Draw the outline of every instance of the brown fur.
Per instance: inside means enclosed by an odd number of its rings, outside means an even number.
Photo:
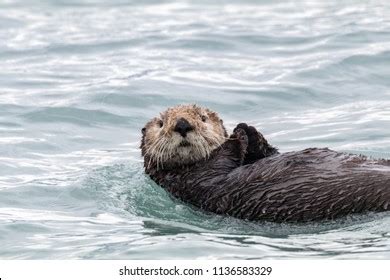
[[[390,162],[386,160],[376,160],[350,154],[341,153],[326,149],[311,148],[301,151],[279,154],[255,128],[242,123],[235,128],[233,133],[227,140],[225,130],[217,114],[194,105],[183,105],[169,109],[158,118],[151,120],[144,129],[141,146],[145,170],[155,182],[179,199],[207,211],[255,221],[263,220],[276,221],[302,222],[325,219],[332,219],[355,213],[390,210]],[[185,118],[194,128],[185,138],[173,129],[179,118]],[[207,115],[210,125],[205,125],[202,120],[203,113]],[[211,134],[217,141],[209,143],[205,140]],[[190,138],[190,145],[180,146],[186,138]],[[207,152],[202,151],[198,144],[203,144]],[[165,123],[160,129],[160,120]],[[158,143],[163,143],[157,149]]]
[[[208,109],[193,105],[180,105],[169,108],[158,117],[148,122],[143,130],[142,151],[142,155],[150,160],[146,164],[156,164],[158,168],[170,168],[193,163],[210,156],[211,152],[225,142],[227,134],[222,121],[216,113]],[[179,118],[184,118],[189,121],[195,129],[189,133],[184,142],[180,135],[173,130]],[[181,146],[182,143],[186,143],[186,146]]]

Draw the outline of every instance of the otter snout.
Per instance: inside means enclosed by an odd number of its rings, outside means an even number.
[[[195,129],[194,128],[185,118],[182,118],[178,119],[176,124],[174,128],[174,131],[179,133],[182,137],[186,137],[188,132],[189,132]]]

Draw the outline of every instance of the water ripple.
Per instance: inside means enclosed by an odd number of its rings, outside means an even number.
[[[149,1],[101,0],[76,1],[48,0],[7,0],[0,3],[3,13],[0,17],[0,184],[0,257],[10,259],[175,259],[338,258],[389,258],[389,217],[385,214],[348,217],[339,221],[301,225],[262,223],[257,224],[205,213],[175,200],[144,175],[139,151],[140,131],[145,122],[167,107],[181,103],[198,103],[218,111],[230,132],[238,122],[246,121],[258,127],[269,140],[283,152],[314,146],[326,146],[339,150],[390,159],[389,101],[390,5],[385,2],[353,3],[346,1],[230,1]]]

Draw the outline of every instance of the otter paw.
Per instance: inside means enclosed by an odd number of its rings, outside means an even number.
[[[254,162],[260,159],[271,155],[277,153],[277,149],[268,144],[267,140],[264,137],[255,127],[249,126],[245,123],[239,123],[233,131],[244,130],[248,138],[248,144],[244,164],[249,164]]]
[[[261,133],[257,131],[256,127],[250,126],[249,126],[245,123],[239,123],[234,130],[234,132],[241,129],[244,130],[248,138],[248,144],[247,153],[250,154],[255,153],[259,153],[260,149],[260,148],[265,140]]]
[[[238,128],[239,129],[235,129],[234,133],[230,136],[229,141],[228,141],[230,145],[229,149],[237,156],[239,157],[240,161],[244,161],[248,145],[248,138],[246,134],[245,130]]]
[[[240,123],[236,126],[236,129],[235,127],[233,131],[234,133],[238,130],[241,129],[245,131],[247,131],[249,127],[246,123]]]
[[[230,137],[231,140],[238,140],[242,146],[245,146],[245,149],[248,145],[248,137],[245,131],[246,130],[240,129],[236,129],[232,135]]]

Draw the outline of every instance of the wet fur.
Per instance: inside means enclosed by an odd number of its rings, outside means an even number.
[[[172,168],[190,164],[209,157],[212,151],[224,143],[227,138],[227,134],[222,121],[215,112],[195,105],[182,105],[173,107],[160,114],[160,117],[153,119],[147,123],[143,130],[143,136],[141,146],[142,150],[142,154],[146,160],[145,163],[149,166],[154,166],[158,169]],[[179,118],[185,118],[189,120],[194,127],[194,131],[188,134],[184,142],[182,137],[172,130]]]
[[[355,213],[364,213],[370,211],[385,211],[390,209],[390,162],[386,160],[374,160],[363,156],[341,153],[327,149],[312,148],[301,151],[279,154],[276,149],[269,145],[262,135],[253,128],[240,123],[229,138],[211,152],[209,156],[188,164],[173,164],[169,167],[161,168],[150,160],[150,156],[147,152],[146,132],[144,132],[141,146],[145,161],[145,170],[155,182],[179,199],[207,211],[254,221],[265,220],[279,222],[303,222],[336,218]]]

